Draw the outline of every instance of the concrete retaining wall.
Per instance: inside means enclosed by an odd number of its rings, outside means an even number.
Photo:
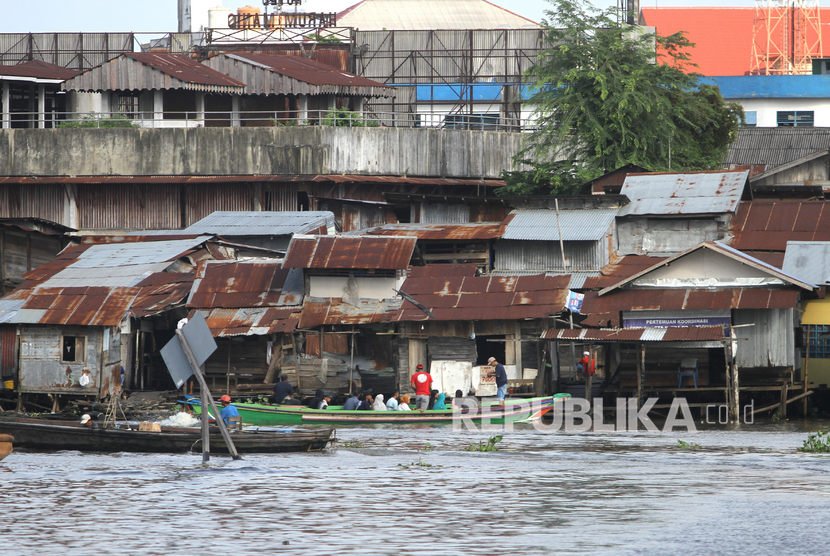
[[[503,170],[512,168],[512,157],[519,150],[521,134],[490,131],[464,131],[418,128],[356,128],[313,126],[309,127],[158,129],[13,129],[0,131],[0,176],[164,175],[337,174],[400,175],[439,177],[498,178]]]

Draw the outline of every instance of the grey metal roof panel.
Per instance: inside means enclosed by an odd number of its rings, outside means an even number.
[[[749,171],[734,171],[730,172],[710,172],[630,175],[626,177],[620,193],[627,196],[631,202],[619,209],[619,216],[636,215],[672,215],[726,213],[735,212],[744,190],[748,177]]]
[[[311,233],[322,227],[333,231],[335,226],[334,215],[331,211],[216,211],[185,229],[180,233],[200,233],[215,234],[223,236],[272,236]]]
[[[818,285],[830,284],[830,242],[788,241],[781,270],[788,274],[796,274],[803,279]]]
[[[0,324],[11,322],[21,309],[26,300],[24,299],[0,299]]]
[[[519,240],[550,241],[556,241],[560,239],[559,231],[560,227],[563,241],[595,241],[601,239],[607,232],[617,215],[618,209],[602,209],[562,210],[558,211],[547,209],[519,209],[511,212],[512,218],[505,227],[502,239]]]
[[[81,287],[133,287],[154,273],[163,271],[170,265],[169,261],[159,263],[137,264],[109,267],[77,267],[73,264],[57,273],[47,280],[36,287],[40,288]]]
[[[69,267],[80,268],[106,268],[118,266],[150,264],[173,260],[183,253],[199,245],[207,240],[209,235],[196,238],[177,240],[100,244],[91,246],[79,256],[77,260]]]
[[[830,148],[830,128],[810,127],[774,127],[770,128],[760,127],[743,127],[738,130],[737,138],[733,143],[724,161],[724,166],[737,165],[765,165],[769,167],[778,166],[816,152]]]

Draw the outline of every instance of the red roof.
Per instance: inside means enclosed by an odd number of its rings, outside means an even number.
[[[513,276],[465,276],[457,274],[441,277],[424,276],[420,277],[408,276],[400,290],[430,310],[433,316],[429,317],[425,312],[407,299],[402,305],[400,321],[437,320],[508,320],[532,318],[543,318],[563,312],[570,275],[549,276],[545,275]],[[431,265],[437,267],[444,265]]]
[[[690,60],[698,66],[689,70],[710,76],[746,75],[751,67],[751,63],[755,9],[751,7],[698,7],[694,8],[678,7],[666,7],[662,8],[641,8],[641,24],[656,27],[658,35],[667,36],[682,30],[695,47],[689,51]],[[826,26],[830,21],[830,9],[824,7],[821,11],[822,26]],[[823,42],[823,56],[830,56],[830,40]]]
[[[757,200],[741,202],[729,225],[732,239],[729,243],[733,248],[744,251],[785,251],[787,241],[830,241],[830,201],[812,200]]]
[[[200,267],[197,276],[197,280],[187,307],[198,308],[244,308],[289,305],[299,305],[302,300],[302,292],[286,292],[282,289],[291,270],[282,268],[281,262],[226,262],[218,263],[209,261]]]
[[[264,67],[270,71],[301,81],[315,85],[337,85],[392,88],[388,85],[349,73],[342,71],[338,68],[301,56],[262,54],[242,52],[233,52],[233,56],[245,59]]]
[[[34,60],[14,65],[0,65],[0,76],[6,76],[29,77],[43,79],[65,80],[78,75],[80,71],[70,69],[38,60]]]
[[[407,268],[416,244],[416,238],[383,236],[370,237],[362,236],[301,236],[295,235],[290,242],[283,265],[286,268],[325,269],[378,269],[394,270]]]
[[[154,52],[142,52],[140,53],[127,53],[123,55],[153,68],[183,82],[205,85],[244,87],[245,84],[235,80],[185,55]]]

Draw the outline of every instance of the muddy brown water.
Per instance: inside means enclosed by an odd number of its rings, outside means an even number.
[[[19,449],[0,463],[1,536],[4,554],[191,554],[209,551],[220,553],[351,554],[542,554],[562,551],[595,553],[790,554],[818,553],[827,551],[827,521],[830,516],[830,455],[803,454],[796,451],[810,430],[830,428],[830,422],[810,421],[705,430],[695,433],[548,433],[520,427],[504,436],[497,453],[465,452],[470,443],[486,440],[491,433],[458,432],[448,428],[340,428],[338,448],[320,454],[248,455],[239,461],[214,456],[205,467],[198,455],[34,453]],[[678,449],[678,439],[701,446],[697,450]]]

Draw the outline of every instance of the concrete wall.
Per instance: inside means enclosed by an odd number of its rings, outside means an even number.
[[[631,217],[617,220],[617,242],[619,254],[648,254],[655,256],[676,254],[705,241],[720,240],[724,238],[726,233],[726,218],[722,217],[712,218],[666,218]]]
[[[0,176],[180,175],[321,174],[353,174],[499,178],[502,170],[512,168],[512,156],[520,149],[520,133],[409,128],[354,128],[319,126],[303,127],[249,128],[148,129],[11,129],[0,131]]]

